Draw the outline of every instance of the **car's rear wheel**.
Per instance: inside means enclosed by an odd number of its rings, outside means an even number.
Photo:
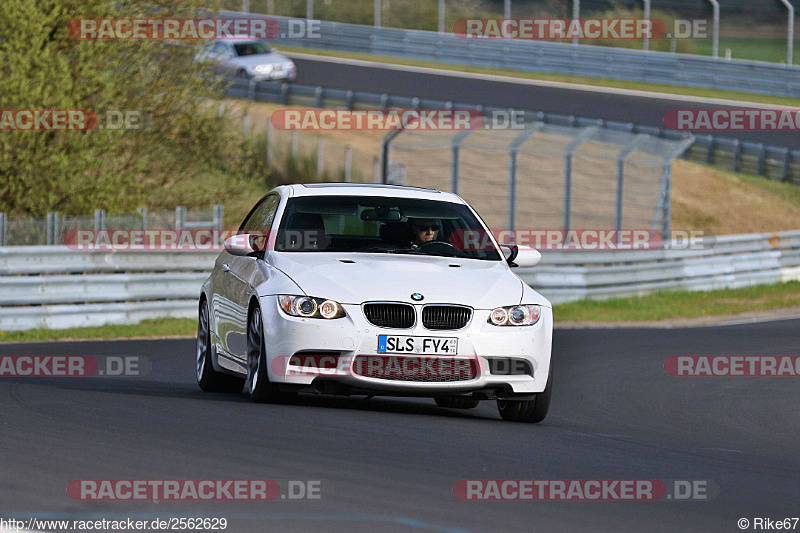
[[[198,384],[202,390],[209,392],[241,392],[244,385],[244,379],[219,372],[214,370],[212,360],[209,310],[207,301],[203,300],[199,308],[196,355],[196,376]]]
[[[435,397],[435,402],[439,407],[463,409],[469,409],[477,407],[479,404],[479,400],[471,397]]]
[[[296,393],[280,391],[277,385],[271,382],[268,377],[266,351],[261,310],[256,306],[251,313],[247,333],[248,387],[248,395],[255,402],[287,402],[296,398]]]
[[[500,416],[505,420],[509,421],[531,423],[538,423],[542,421],[546,418],[549,408],[552,385],[552,361],[551,363],[547,383],[544,391],[537,394],[533,400],[497,400],[497,405]]]

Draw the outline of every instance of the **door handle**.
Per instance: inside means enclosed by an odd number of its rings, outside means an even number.
[[[222,264],[222,268],[223,272],[230,272],[230,266],[227,264]]]

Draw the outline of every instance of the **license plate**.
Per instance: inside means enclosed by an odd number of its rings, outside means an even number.
[[[378,353],[407,353],[433,355],[456,355],[458,338],[424,337],[401,336],[385,335],[379,335],[378,340]]]

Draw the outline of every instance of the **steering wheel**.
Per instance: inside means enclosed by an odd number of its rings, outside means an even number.
[[[443,255],[448,254],[452,254],[453,257],[463,257],[466,255],[450,243],[446,241],[441,241],[435,240],[425,242],[419,245],[420,250],[432,252]]]

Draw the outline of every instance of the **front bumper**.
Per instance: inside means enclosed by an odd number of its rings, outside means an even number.
[[[516,394],[535,394],[544,390],[549,372],[552,341],[552,308],[542,307],[541,319],[534,325],[522,327],[499,327],[486,323],[491,310],[475,310],[469,324],[461,330],[428,330],[418,321],[414,328],[401,330],[374,326],[366,320],[359,305],[342,305],[348,316],[335,320],[308,319],[289,316],[279,309],[276,296],[261,297],[270,381],[300,387],[314,387],[320,383],[337,384],[349,389],[389,394],[426,396],[467,393],[482,390],[501,390]],[[458,341],[456,359],[470,359],[478,370],[473,378],[454,381],[436,381],[395,380],[376,377],[367,377],[353,370],[359,355],[372,356],[377,354],[378,338],[380,334],[429,337],[456,337]],[[492,373],[491,368],[498,366],[496,359],[526,360],[530,374],[514,374]],[[328,356],[329,360],[336,358],[338,362],[333,369],[296,364],[298,359],[304,360],[304,355]],[[449,356],[420,356],[416,358]],[[421,307],[415,305],[418,315]]]
[[[274,70],[268,73],[263,73],[253,70],[249,73],[255,81],[294,81],[296,78],[296,68],[291,68],[289,69],[283,69],[279,71]]]

